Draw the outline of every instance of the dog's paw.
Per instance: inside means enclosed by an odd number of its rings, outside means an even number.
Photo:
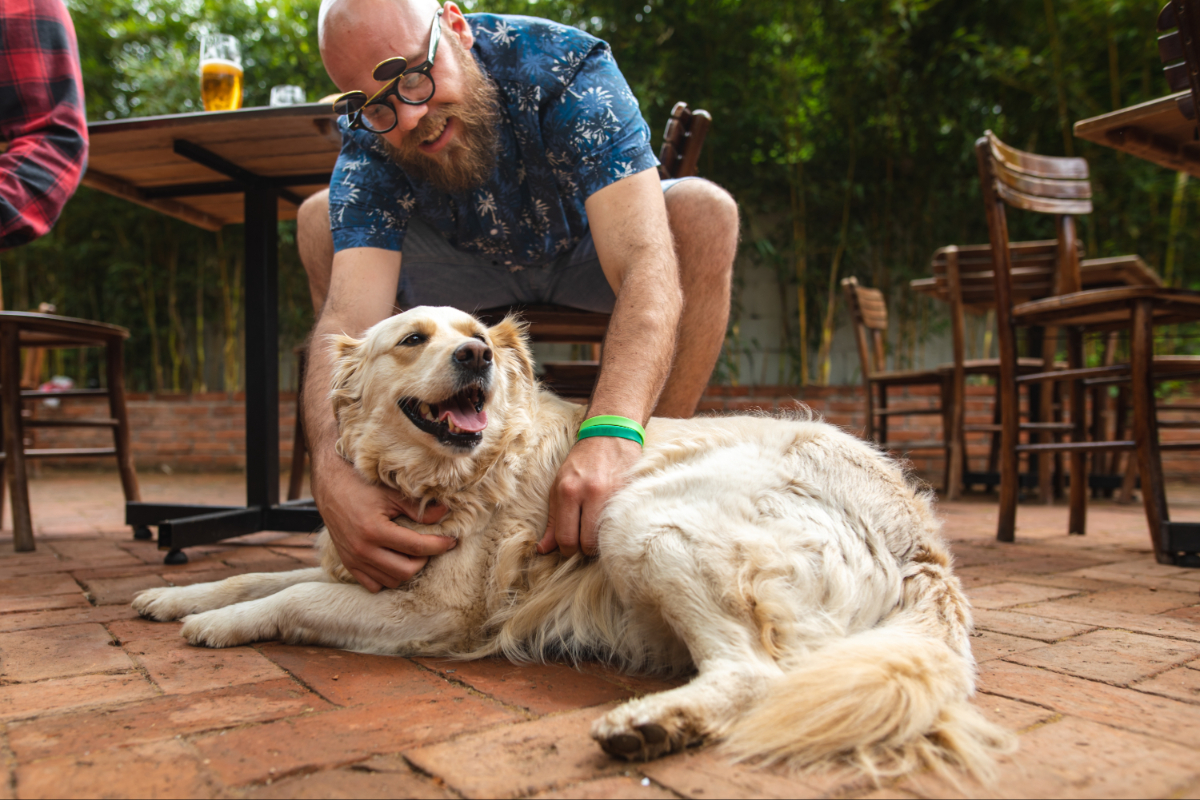
[[[183,590],[189,587],[159,587],[145,590],[137,594],[132,602],[132,607],[142,617],[157,621],[174,621],[197,611],[194,603],[189,601]]]
[[[701,742],[704,738],[685,717],[677,714],[663,714],[644,698],[627,703],[593,722],[591,735],[608,755],[632,761],[645,761],[682,750],[691,745]]]
[[[191,645],[215,648],[227,648],[276,637],[278,633],[273,626],[263,624],[236,607],[231,607],[204,612],[184,617],[180,633]]]

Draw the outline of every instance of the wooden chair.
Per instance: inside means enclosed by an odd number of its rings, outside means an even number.
[[[130,439],[123,378],[123,344],[130,332],[119,326],[51,314],[0,310],[0,400],[4,447],[0,457],[4,462],[11,497],[15,549],[20,552],[35,550],[25,459],[48,457],[115,456],[126,501],[140,501],[140,491],[130,449]],[[100,347],[105,349],[106,388],[86,388],[52,392],[22,388],[21,349],[72,349]],[[40,398],[104,397],[108,399],[109,417],[100,419],[33,419],[23,413],[23,404]],[[71,428],[109,428],[113,435],[113,448],[26,448],[26,430],[36,428]],[[135,538],[150,539],[149,528],[135,528]],[[0,482],[0,506],[3,498],[3,486]]]
[[[704,140],[711,125],[712,118],[708,111],[702,110],[691,111],[686,102],[676,102],[673,108],[664,131],[663,143],[659,155],[659,173],[661,178],[666,179],[688,177],[698,174],[698,163]]]
[[[904,453],[923,450],[941,450],[945,457],[946,470],[944,487],[950,487],[953,437],[949,436],[950,386],[951,374],[941,369],[913,370],[887,370],[885,345],[888,323],[886,302],[880,290],[861,286],[856,277],[846,277],[841,282],[854,333],[862,371],[866,413],[865,436],[887,451]],[[889,420],[894,417],[910,415],[938,415],[942,417],[942,439],[888,442]],[[889,406],[889,389],[929,385],[938,386],[938,401],[936,405],[907,406],[899,408]]]
[[[1162,8],[1157,20],[1157,29],[1161,34],[1158,39],[1159,58],[1164,64],[1164,72],[1171,92],[1189,91],[1188,95],[1178,98],[1178,108],[1185,118],[1195,121],[1197,108],[1200,104],[1200,7],[1192,0],[1170,0]]]
[[[992,251],[989,245],[946,246],[933,253],[931,278],[913,282],[915,288],[946,302],[949,307],[954,361],[941,367],[953,372],[950,420],[953,443],[947,499],[958,499],[964,489],[978,483],[990,488],[999,482],[998,464],[1000,431],[999,402],[995,402],[991,424],[965,424],[965,381],[968,376],[986,376],[995,380],[999,373],[999,358],[966,358],[965,314],[983,315],[995,309],[995,296]],[[1058,256],[1056,239],[1010,243],[1014,297],[1023,302],[1053,295]],[[1089,288],[1129,285],[1162,285],[1158,276],[1137,255],[1081,260],[1082,286]],[[1044,502],[1052,502],[1057,490],[1054,481],[1058,468],[1051,466],[1053,456],[1046,454],[1031,462],[1030,469],[1022,478],[1022,486],[1036,484]],[[1022,373],[1040,371],[1047,357],[1054,361],[1054,339],[1039,331],[1027,340],[1026,356],[1018,359],[1018,370]],[[1058,403],[1053,386],[1044,385],[1029,394],[1028,403],[1031,417],[1042,422],[1057,422],[1055,411]],[[972,471],[968,462],[966,436],[970,433],[989,433],[990,445],[986,470]],[[1052,432],[1042,431],[1043,440],[1049,442]],[[1083,255],[1082,242],[1077,242],[1078,257]],[[1094,390],[1094,399],[1099,399],[1100,391]]]
[[[1001,409],[1000,504],[997,537],[1002,541],[1014,541],[1018,485],[1017,457],[1023,452],[1061,452],[1069,454],[1071,476],[1069,533],[1086,533],[1087,454],[1109,450],[1136,450],[1143,487],[1143,499],[1152,546],[1159,562],[1173,563],[1200,551],[1200,524],[1169,522],[1162,472],[1161,453],[1153,391],[1153,326],[1200,319],[1200,294],[1152,285],[1083,290],[1074,217],[1092,210],[1087,164],[1083,159],[1039,156],[1010,148],[989,131],[975,143],[993,258],[1000,365],[999,388]],[[1057,233],[1058,271],[1053,297],[1021,302],[1015,295],[1006,213],[1008,205],[1024,211],[1054,215]],[[1050,380],[1066,382],[1071,421],[1053,426],[1071,437],[1069,442],[1019,444],[1020,432],[1031,427],[1019,421],[1018,386],[1022,383]],[[1089,441],[1084,379],[1128,376],[1133,406],[1134,434],[1132,440]],[[1016,326],[1041,326],[1065,331],[1068,369],[1017,375]],[[1126,363],[1088,368],[1083,363],[1083,331],[1122,330],[1130,331],[1130,360]]]

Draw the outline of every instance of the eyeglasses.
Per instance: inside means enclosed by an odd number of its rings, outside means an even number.
[[[431,26],[429,47],[426,60],[418,66],[408,69],[405,57],[396,57],[385,60],[374,68],[372,76],[376,81],[387,81],[386,85],[369,98],[363,91],[353,91],[340,95],[333,103],[334,113],[350,116],[350,130],[362,128],[378,134],[387,133],[396,127],[398,120],[395,109],[389,98],[394,95],[404,103],[411,105],[420,105],[429,101],[435,92],[435,83],[431,74],[441,35],[440,20],[445,9],[439,8],[435,14]]]

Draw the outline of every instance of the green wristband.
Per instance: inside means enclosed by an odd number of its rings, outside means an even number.
[[[585,429],[581,429],[577,436],[577,441],[593,437],[611,437],[628,439],[635,442],[644,447],[644,441],[641,435],[636,431],[626,427],[611,425],[595,425]]]
[[[599,415],[585,420],[580,427],[581,431],[599,425],[620,427],[636,431],[640,436],[643,442],[646,434],[645,430],[639,423],[632,419],[625,417],[613,415]]]

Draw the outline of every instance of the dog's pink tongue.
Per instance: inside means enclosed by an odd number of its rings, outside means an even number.
[[[449,417],[459,429],[469,432],[478,432],[484,430],[487,425],[487,416],[486,411],[476,411],[474,407],[456,397],[448,400],[441,405],[438,419],[439,423]]]

